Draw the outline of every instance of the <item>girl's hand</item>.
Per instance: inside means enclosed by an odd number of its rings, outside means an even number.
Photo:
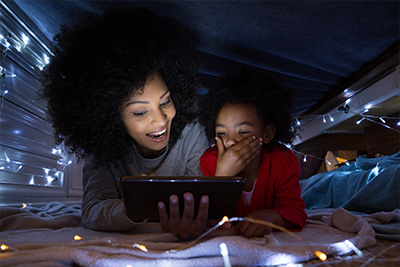
[[[237,175],[251,162],[256,158],[259,153],[261,147],[263,142],[261,138],[257,138],[253,136],[242,140],[236,144],[226,149],[220,137],[216,137],[218,152],[218,161],[215,176],[233,176]]]
[[[170,213],[168,217],[164,202],[159,202],[158,205],[160,220],[160,224],[163,232],[169,232],[173,234],[178,237],[187,238],[190,234],[196,237],[201,235],[206,227],[207,222],[208,214],[209,199],[207,195],[202,196],[200,201],[198,213],[196,219],[193,219],[194,213],[194,204],[195,206],[193,195],[190,193],[184,193],[184,208],[183,215],[184,216],[180,217],[179,206],[179,200],[178,196],[174,195],[170,195]]]
[[[272,227],[260,224],[252,223],[247,221],[243,221],[235,226],[234,234],[239,235],[243,235],[248,238],[253,237],[261,237],[272,232]],[[259,220],[271,222],[272,223],[281,225],[285,227],[287,222],[275,211],[266,209],[264,210],[258,210],[250,213],[245,217],[248,217]]]

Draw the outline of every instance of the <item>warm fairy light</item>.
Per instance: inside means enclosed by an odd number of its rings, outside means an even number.
[[[75,235],[74,238],[74,240],[81,240],[82,239],[79,235]]]
[[[135,247],[145,252],[148,252],[148,250],[146,246],[139,244],[136,243],[132,246]]]
[[[318,251],[315,251],[316,256],[318,256],[318,257],[321,261],[325,261],[327,258],[326,254],[322,252]]]
[[[230,219],[226,216],[225,215],[222,219],[223,222],[228,222],[229,220]]]
[[[8,249],[9,247],[7,245],[3,244],[2,243],[0,247],[2,251],[4,251]]]
[[[24,203],[22,203],[22,208],[26,208],[28,206]]]

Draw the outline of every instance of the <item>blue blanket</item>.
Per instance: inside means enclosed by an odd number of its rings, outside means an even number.
[[[368,158],[365,156],[359,156],[354,163],[348,166],[343,166],[333,171],[329,172],[320,173],[300,182],[302,190],[302,196],[305,201],[306,209],[312,210],[326,208],[344,208],[349,211],[365,213],[369,214],[382,211],[392,211],[400,207],[400,183],[400,151],[394,155],[376,158]]]

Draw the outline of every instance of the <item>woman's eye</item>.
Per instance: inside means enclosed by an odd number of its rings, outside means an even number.
[[[250,131],[239,131],[240,136],[241,135],[245,135],[250,134]]]
[[[160,106],[162,107],[167,106],[171,103],[171,99],[169,97],[166,101],[161,103]]]
[[[145,115],[147,112],[148,111],[145,111],[141,112],[132,112],[131,114],[134,116],[140,117]]]
[[[217,132],[216,135],[220,137],[225,135],[225,132]]]

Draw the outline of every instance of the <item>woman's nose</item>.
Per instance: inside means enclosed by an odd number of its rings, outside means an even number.
[[[154,123],[152,124],[158,125],[156,124],[164,125],[166,123],[167,119],[167,115],[162,109],[158,109],[154,114],[152,122]]]

